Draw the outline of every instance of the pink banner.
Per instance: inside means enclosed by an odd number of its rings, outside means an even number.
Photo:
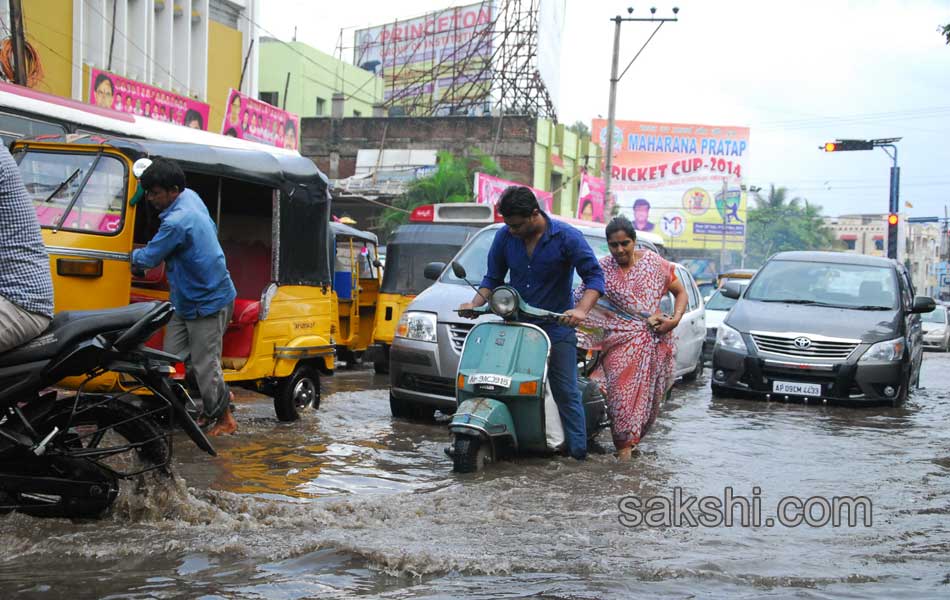
[[[605,188],[604,180],[585,173],[582,174],[578,197],[578,207],[577,218],[589,221],[605,223],[605,216],[609,216],[609,210],[605,210],[604,196]]]
[[[494,206],[502,194],[508,187],[515,186],[523,186],[523,184],[506,180],[477,172],[475,174],[475,188],[477,196],[477,202],[482,203],[486,203]],[[550,213],[553,206],[553,193],[525,186],[532,190],[538,200],[539,204],[546,212]]]
[[[163,121],[205,130],[207,129],[210,108],[207,104],[107,72],[90,68],[90,81],[89,104]]]
[[[296,115],[280,109],[231,89],[229,93],[225,116],[222,125],[221,133],[231,136],[273,146],[295,150],[298,148],[298,142],[300,118]]]

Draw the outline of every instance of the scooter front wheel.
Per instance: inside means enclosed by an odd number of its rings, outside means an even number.
[[[476,472],[482,469],[489,460],[488,451],[480,437],[461,434],[456,434],[450,454],[453,460],[453,471],[459,473],[467,473]]]

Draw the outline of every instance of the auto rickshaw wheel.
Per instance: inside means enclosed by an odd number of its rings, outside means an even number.
[[[480,437],[462,434],[456,434],[453,443],[453,447],[449,452],[453,461],[453,471],[459,473],[469,473],[476,472],[482,469],[488,460],[488,452]]]
[[[291,376],[280,382],[274,400],[275,410],[278,420],[286,422],[299,420],[301,412],[311,409],[318,409],[320,402],[320,383],[318,372],[311,366],[299,363]]]
[[[374,367],[375,373],[383,375],[384,374],[389,374],[389,346],[384,346],[381,351],[382,355],[381,357],[374,361]]]

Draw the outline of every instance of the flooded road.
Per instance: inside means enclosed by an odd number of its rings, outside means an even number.
[[[852,409],[711,398],[707,379],[677,387],[634,463],[620,464],[610,455],[599,455],[582,464],[569,459],[532,459],[493,465],[484,473],[456,476],[442,450],[451,441],[444,425],[391,420],[385,379],[367,371],[341,372],[326,380],[322,407],[296,424],[277,424],[269,399],[247,397],[238,404],[240,434],[217,442],[219,456],[213,460],[182,441],[176,445],[176,482],[149,482],[136,494],[125,495],[104,521],[76,523],[15,515],[0,517],[0,595],[31,597],[490,598],[513,597],[577,598],[682,597],[950,597],[950,355],[926,354],[920,389],[903,408]],[[672,498],[683,496],[739,496],[760,501],[762,520],[775,516],[782,497],[810,498],[867,497],[873,523],[854,526],[749,526],[632,525],[631,499]]]

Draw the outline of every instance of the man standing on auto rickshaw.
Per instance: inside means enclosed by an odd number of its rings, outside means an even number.
[[[166,328],[164,347],[166,352],[184,357],[189,373],[195,377],[203,403],[203,413],[197,421],[202,425],[217,420],[209,435],[214,436],[236,432],[237,425],[230,408],[231,394],[224,380],[221,363],[222,339],[233,310],[236,291],[227,269],[224,253],[218,241],[216,227],[202,199],[192,190],[185,187],[185,176],[178,164],[171,160],[158,158],[144,171],[139,180],[147,199],[160,213],[161,226],[145,248],[134,250],[132,256],[132,268],[153,268],[165,260],[170,289],[170,300],[176,311]]]

